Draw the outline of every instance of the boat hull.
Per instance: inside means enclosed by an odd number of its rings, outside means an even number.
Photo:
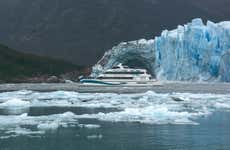
[[[80,83],[84,84],[95,85],[123,85],[120,83],[108,82],[100,80],[94,79],[84,79],[80,80]]]
[[[91,79],[82,79],[80,82],[80,83],[90,85],[109,85],[113,86],[118,85],[124,85],[122,86],[129,85],[137,86],[140,85],[142,86],[147,85],[145,86],[150,85],[160,85],[162,84],[155,80],[142,81],[126,80],[107,80]]]

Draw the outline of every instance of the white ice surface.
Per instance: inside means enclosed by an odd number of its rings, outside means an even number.
[[[100,125],[96,124],[79,124],[79,127],[83,128],[92,129],[96,129],[102,127]]]
[[[14,99],[7,100],[7,101],[0,104],[0,107],[29,107],[30,106],[30,102],[28,101],[24,101],[20,99],[16,98],[12,98]]]
[[[69,112],[58,114],[39,116],[30,116],[26,113],[19,115],[0,115],[0,133],[5,133],[0,137],[5,138],[17,135],[31,135],[44,133],[48,130],[56,130],[60,127],[70,127],[74,125],[89,129],[95,128],[100,128],[100,125],[96,124],[79,124],[79,119],[85,118],[111,122],[136,122],[148,124],[185,124],[198,125],[199,123],[197,120],[202,117],[210,116],[213,112],[220,111],[230,111],[230,95],[202,94],[179,93],[165,94],[158,94],[151,91],[141,94],[113,94],[109,93],[105,94],[91,93],[85,93],[85,94],[73,92],[67,92],[63,91],[42,93],[27,91],[17,91],[19,92],[0,93],[0,98],[3,102],[1,105],[12,108],[22,106],[23,103],[30,107],[49,107],[53,106],[60,107],[71,107],[102,108],[114,108],[119,111],[100,112],[89,114],[86,113],[79,115]],[[35,126],[34,131],[24,126]],[[174,100],[177,98],[181,100],[180,102]],[[13,102],[17,102],[14,104],[10,104]],[[4,107],[0,107],[0,109],[4,109]]]
[[[87,136],[87,139],[102,139],[103,137],[104,136],[100,134],[96,135],[95,133],[95,135],[91,135]]]
[[[2,132],[7,135],[6,137],[4,134],[5,139],[8,135],[9,138],[16,135],[16,136],[21,135],[37,135],[46,133],[43,131],[51,130],[55,130],[60,127],[67,127],[72,124],[78,124],[77,118],[74,114],[70,112],[65,112],[67,113],[42,116],[28,116],[27,114],[15,115],[8,116],[6,115],[1,115],[0,118],[0,133],[2,133]],[[24,126],[31,127],[35,127],[35,129],[28,128],[24,128]]]

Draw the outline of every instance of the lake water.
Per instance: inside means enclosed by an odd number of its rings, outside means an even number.
[[[184,93],[158,94],[150,91],[142,94],[107,94],[67,92],[62,91],[42,93],[29,91],[19,91],[15,92],[0,93],[0,150],[109,150],[149,150],[153,149],[166,150],[188,150],[214,150],[218,149],[223,150],[230,150],[230,94],[221,95],[211,94],[196,94]]]

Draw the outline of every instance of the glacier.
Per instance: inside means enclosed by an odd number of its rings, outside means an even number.
[[[230,21],[227,21],[216,23],[209,21],[205,24],[203,22],[201,18],[196,18],[189,23],[184,25],[180,25],[175,29],[170,31],[166,30],[163,31],[160,36],[154,38],[149,40],[142,39],[135,41],[123,42],[106,52],[103,57],[99,60],[97,64],[93,66],[91,76],[95,77],[102,72],[120,63],[126,64],[133,67],[140,67],[145,68],[155,77],[159,80],[186,81],[217,81],[230,82]]]

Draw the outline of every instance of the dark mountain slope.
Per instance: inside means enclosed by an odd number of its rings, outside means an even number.
[[[3,81],[10,81],[14,79],[18,79],[28,77],[37,77],[45,75],[49,75],[50,76],[55,75],[57,76],[64,73],[72,71],[76,71],[81,69],[81,67],[62,61],[48,58],[46,57],[42,57],[29,54],[26,54],[15,51],[5,46],[1,45],[0,46],[0,80]]]
[[[11,47],[25,51],[43,55],[53,56],[66,59],[78,64],[84,64],[88,65],[93,64],[101,57],[105,51],[120,42],[123,41],[135,40],[141,38],[152,38],[160,33],[164,29],[173,29],[179,24],[183,24],[194,18],[199,17],[215,21],[230,20],[230,12],[228,0],[220,0],[216,1],[212,0],[0,0],[0,16],[1,20],[0,29],[0,40]]]

